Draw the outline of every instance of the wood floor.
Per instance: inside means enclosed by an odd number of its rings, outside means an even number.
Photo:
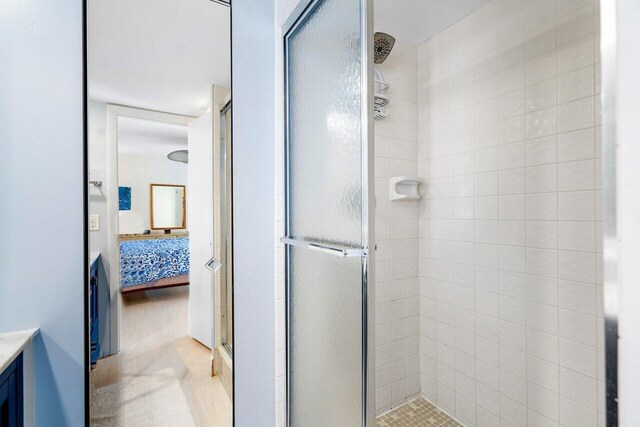
[[[99,360],[91,375],[92,389],[123,381],[167,368],[172,368],[179,380],[196,424],[200,426],[231,427],[232,405],[219,379],[210,375],[210,353],[209,349],[188,336],[188,287],[179,287],[140,292],[122,296],[124,301],[121,316],[121,353]]]

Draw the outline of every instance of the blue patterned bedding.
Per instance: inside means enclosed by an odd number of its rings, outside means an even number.
[[[135,240],[124,240],[119,242],[120,250],[120,287],[127,287],[163,278],[189,274],[189,238],[184,236],[179,238],[166,238]]]

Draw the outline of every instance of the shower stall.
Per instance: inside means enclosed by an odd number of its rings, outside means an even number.
[[[476,0],[470,1],[316,0],[301,2],[284,34],[286,119],[285,174],[286,331],[286,415],[288,426],[338,425],[606,426],[605,338],[603,304],[603,209],[600,29],[600,0]],[[373,63],[379,50],[389,56]]]

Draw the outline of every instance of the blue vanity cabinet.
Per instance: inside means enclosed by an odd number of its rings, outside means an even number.
[[[22,353],[0,374],[0,426],[5,427],[20,427],[24,425],[23,394],[23,378]]]
[[[99,321],[98,310],[98,275],[99,257],[90,265],[90,281],[89,285],[90,289],[90,355],[91,365],[95,365],[99,357],[100,353]]]

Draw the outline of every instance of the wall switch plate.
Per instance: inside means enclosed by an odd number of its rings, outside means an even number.
[[[89,217],[89,230],[92,231],[99,231],[100,229],[100,216],[96,214],[91,214]]]

